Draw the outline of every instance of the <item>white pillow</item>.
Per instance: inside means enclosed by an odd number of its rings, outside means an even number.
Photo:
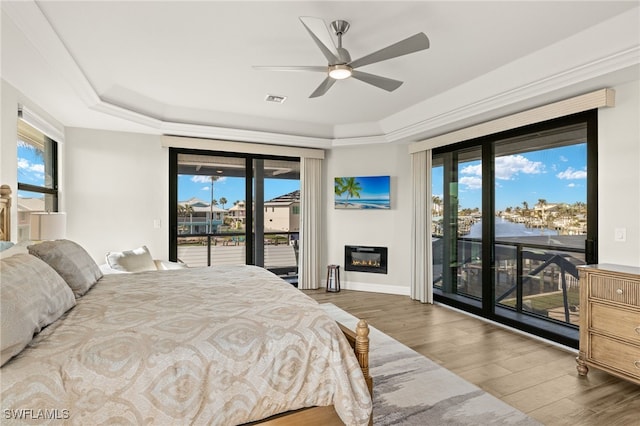
[[[106,261],[110,268],[120,271],[127,272],[133,272],[154,271],[158,269],[147,247],[143,246],[135,249],[118,252],[109,252],[106,256]]]

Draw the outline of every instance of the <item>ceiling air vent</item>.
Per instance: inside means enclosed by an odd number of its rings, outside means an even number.
[[[280,103],[280,104],[284,103],[287,98],[286,96],[272,95],[268,94],[265,99],[265,101],[270,102]]]

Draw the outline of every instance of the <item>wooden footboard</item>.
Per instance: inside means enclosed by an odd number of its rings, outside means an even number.
[[[370,393],[373,397],[373,381],[369,371],[369,327],[366,321],[361,319],[357,324],[355,332],[352,330],[339,323],[338,324],[353,349],[361,368]]]
[[[251,424],[257,424],[271,426],[296,426],[301,425],[336,426],[343,425],[333,406],[325,407],[312,407],[281,414]],[[369,371],[369,326],[365,320],[360,320],[357,325],[355,331],[348,328],[340,323],[338,325],[347,339],[353,349],[361,368],[370,393],[373,399],[373,381]],[[369,425],[373,424],[371,415],[369,421]]]
[[[11,239],[11,190],[8,185],[0,185],[0,241],[10,241]]]

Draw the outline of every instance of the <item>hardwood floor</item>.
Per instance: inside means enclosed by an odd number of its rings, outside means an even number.
[[[423,304],[404,296],[343,290],[338,293],[328,293],[323,289],[302,291],[320,303],[332,303],[355,316],[367,320],[369,324],[541,422],[546,425],[578,425],[621,426],[640,425],[640,386],[591,368],[587,377],[578,377],[575,366],[576,352],[526,336],[440,305]]]

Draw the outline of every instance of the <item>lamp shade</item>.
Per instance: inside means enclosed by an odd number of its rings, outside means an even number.
[[[30,214],[30,239],[37,241],[63,239],[66,235],[66,213],[58,212],[36,212]]]

